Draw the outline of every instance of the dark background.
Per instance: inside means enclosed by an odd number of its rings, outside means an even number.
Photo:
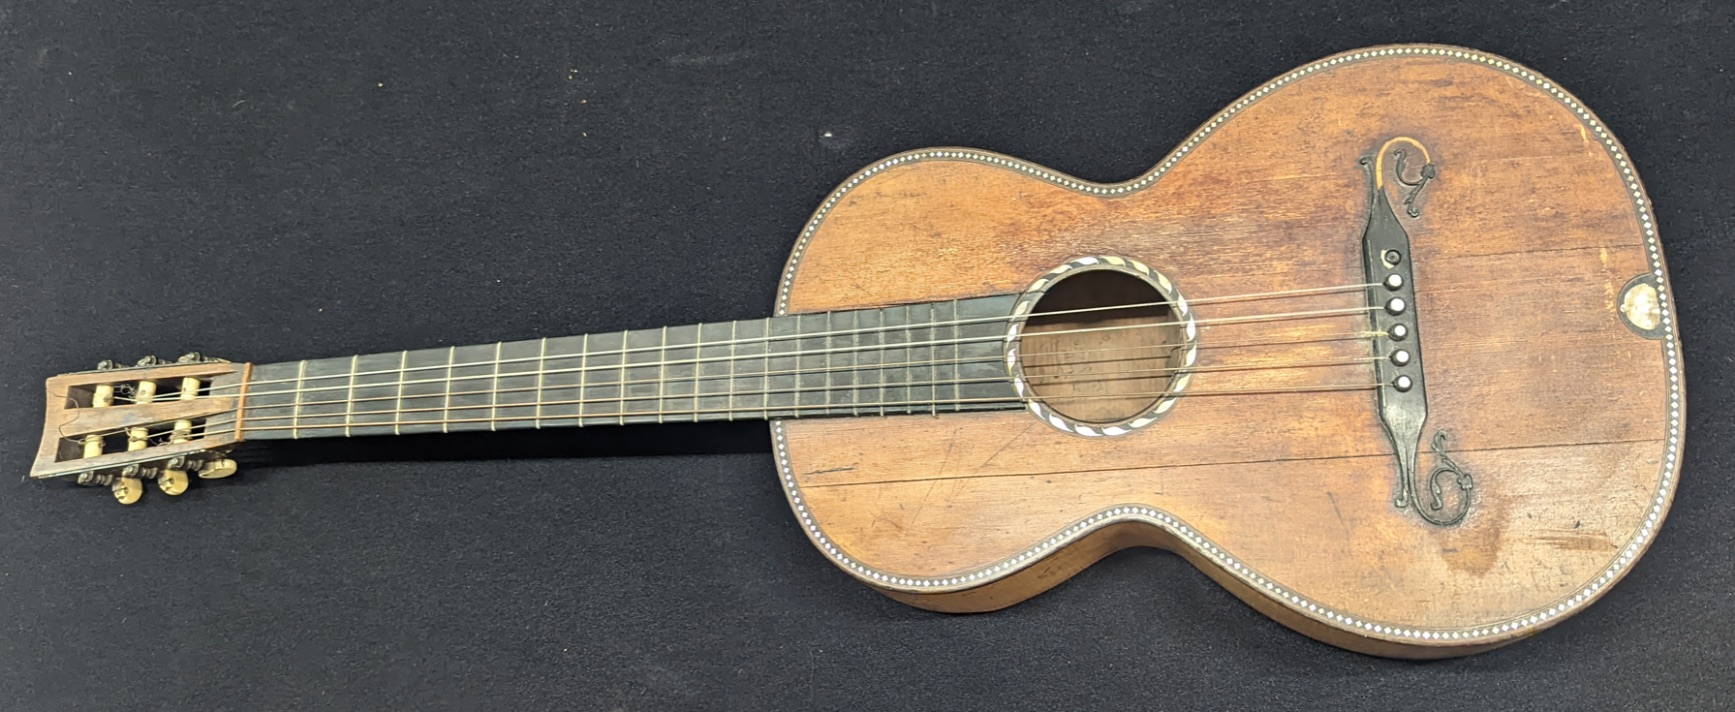
[[[279,446],[247,453],[238,477],[123,510],[102,490],[59,490],[23,483],[0,488],[0,709],[659,709],[1020,708],[1735,709],[1735,564],[1730,291],[1734,11],[1723,0],[1452,4],[1406,2],[1009,4],[1004,7],[877,3],[253,2],[222,4],[4,1],[0,11],[0,464],[22,476],[40,433],[41,379],[97,362],[192,350],[260,362],[768,315],[778,274],[799,227],[832,186],[869,161],[908,148],[951,144],[993,149],[1099,181],[1138,175],[1222,106],[1276,74],[1336,51],[1404,40],[1465,44],[1520,60],[1578,93],[1626,143],[1652,195],[1678,295],[1691,403],[1685,464],[1672,515],[1651,552],[1604,601],[1530,641],[1468,659],[1421,664],[1370,658],[1318,644],[1263,618],[1169,553],[1122,552],[1054,591],[1003,613],[959,617],[925,613],[882,598],[829,565],[801,536],[776,485],[765,428],[753,424],[368,440]]]

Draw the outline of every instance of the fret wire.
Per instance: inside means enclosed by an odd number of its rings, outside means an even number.
[[[1283,296],[1312,296],[1357,290],[1378,285],[1379,283],[1300,289],[1218,297],[1210,297],[1188,300],[1191,305],[1252,300]],[[1081,313],[1169,305],[1168,300],[1133,304],[1114,305],[1047,312],[1043,316],[1055,316]],[[1280,318],[1315,315],[1329,315],[1344,312],[1352,313],[1381,307],[1372,307],[1365,309],[1328,310],[1275,315],[1270,316]],[[977,323],[1014,320],[1011,316],[973,317],[957,323]],[[254,386],[277,382],[288,382],[289,378],[250,382]],[[1243,317],[1220,320],[1231,323],[1239,319],[1267,317]],[[1217,320],[1198,320],[1197,324],[1204,325]],[[238,388],[240,384],[229,384],[224,388]],[[361,375],[375,375],[373,372]],[[650,350],[646,347],[637,350]]]
[[[359,355],[352,355],[350,367],[349,383],[344,418],[344,437],[350,437],[353,417],[353,408],[355,401],[355,387],[357,366]]]
[[[405,368],[407,364],[407,358],[408,350],[400,351],[400,361],[394,408],[396,410],[401,410],[403,397]],[[393,426],[393,435],[401,434],[400,424],[394,421]]]
[[[547,338],[545,335],[541,340],[539,350],[535,397],[535,429],[542,429],[543,390],[545,376],[547,370],[546,366]]]
[[[495,430],[494,423],[498,417],[498,401],[499,379],[503,342],[496,342],[496,346],[492,374],[492,385],[490,391],[490,431]]]
[[[446,376],[444,382],[444,393],[442,405],[442,433],[449,432],[451,391],[452,391],[452,380],[455,362],[455,344],[448,349],[448,362],[446,366]]]
[[[736,358],[737,349],[735,341],[738,330],[738,321],[730,321],[730,328],[729,359],[728,363],[729,373],[726,388],[726,405],[728,412],[727,420],[733,421],[735,416],[735,402]]]
[[[702,392],[700,385],[700,374],[704,367],[695,363],[693,371],[692,400],[694,407],[698,408],[701,401]],[[703,333],[704,323],[702,322],[695,327],[693,348],[694,358],[703,356]]]
[[[657,381],[657,406],[659,410],[656,420],[659,424],[663,423],[662,411],[667,375],[667,340],[668,328],[665,324],[661,331]]]
[[[588,333],[581,336],[581,365],[578,394],[582,400],[587,393],[588,357]],[[579,426],[583,425],[585,414],[585,405],[581,402],[578,406],[577,413]]]
[[[296,382],[296,386],[292,397],[294,404],[292,412],[292,439],[299,439],[299,421],[300,417],[302,388],[306,370],[307,360],[299,361]]]
[[[619,358],[619,394],[621,403],[617,411],[618,425],[625,425],[626,412],[625,414],[627,371],[627,354],[629,341],[628,330],[623,330],[621,338],[622,347]]]

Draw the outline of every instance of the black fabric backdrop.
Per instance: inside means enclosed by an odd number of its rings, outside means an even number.
[[[284,2],[0,2],[0,463],[21,476],[38,439],[42,378],[114,358],[199,351],[260,362],[766,315],[793,236],[825,193],[861,165],[904,148],[954,144],[1002,151],[1088,178],[1119,181],[1142,172],[1220,107],[1273,75],[1335,51],[1398,40],[1465,44],[1508,56],[1546,73],[1585,99],[1625,141],[1651,192],[1677,288],[1691,403],[1685,464],[1673,512],[1651,552],[1606,600],[1532,640],[1470,659],[1421,664],[1368,658],[1315,643],[1263,618],[1169,553],[1120,553],[1052,592],[999,614],[953,617],[906,608],[852,582],[806,543],[778,492],[765,429],[756,424],[365,440],[274,447],[247,453],[237,478],[123,510],[102,490],[0,487],[0,709],[1053,709],[1058,708],[1735,709],[1735,557],[1731,553],[1731,244],[1732,8],[1725,1],[1443,5],[1415,2],[1009,4],[1004,7],[838,3]]]

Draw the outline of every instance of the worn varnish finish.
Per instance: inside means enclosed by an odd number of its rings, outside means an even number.
[[[1616,313],[1621,285],[1650,270],[1641,224],[1614,160],[1579,118],[1543,89],[1486,64],[1441,56],[1392,56],[1330,66],[1272,91],[1224,123],[1151,186],[1117,197],[1092,195],[981,161],[926,158],[877,171],[826,211],[792,267],[788,312],[814,312],[1017,292],[1057,264],[1082,255],[1125,255],[1163,271],[1191,299],[1361,283],[1360,242],[1369,204],[1368,176],[1358,161],[1394,136],[1410,136],[1429,148],[1440,175],[1420,196],[1420,219],[1402,218],[1412,241],[1420,327],[1426,337],[1430,432],[1447,430],[1451,458],[1476,477],[1473,504],[1461,525],[1436,528],[1393,506],[1397,476],[1370,392],[1358,391],[1184,398],[1162,421],[1120,438],[1091,439],[1063,433],[1021,411],[784,421],[790,470],[805,508],[833,545],[863,565],[896,577],[945,577],[993,565],[1108,507],[1140,504],[1170,513],[1270,580],[1334,611],[1393,626],[1452,631],[1516,620],[1556,605],[1601,574],[1641,527],[1657,490],[1668,436],[1667,370],[1662,345],[1624,328]],[[1012,574],[934,594],[858,577],[909,604],[948,611],[989,611],[1035,595],[1112,550],[1142,544],[1178,550],[1254,606],[1309,636],[1371,653],[1425,657],[1476,652],[1535,632],[1557,619],[1470,642],[1403,640],[1351,629],[1250,587],[1156,526],[1125,522],[1104,528]],[[1202,326],[1200,366],[1368,357],[1367,342],[1343,341],[1242,349],[1208,349],[1212,342],[1327,335],[1367,327],[1367,317]],[[1372,381],[1372,366],[1199,373],[1190,388],[1205,391]],[[1200,303],[1199,319],[1364,305],[1364,295],[1351,292],[1269,302]]]

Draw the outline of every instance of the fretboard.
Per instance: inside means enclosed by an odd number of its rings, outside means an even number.
[[[1003,296],[870,309],[393,352],[254,365],[246,393],[242,430],[247,439],[298,438],[799,417],[896,415],[1019,407],[1001,353],[1013,297]]]

